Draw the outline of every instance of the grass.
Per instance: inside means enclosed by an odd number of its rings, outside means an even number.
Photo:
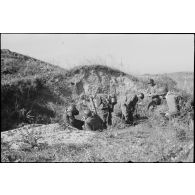
[[[12,142],[1,141],[1,161],[4,162],[193,162],[193,155],[190,156],[193,144],[193,131],[190,131],[189,124],[180,119],[176,118],[170,121],[165,120],[159,113],[157,109],[156,112],[150,114],[149,119],[142,120],[138,120],[136,126],[127,126],[119,127],[120,125],[109,129],[103,132],[95,132],[87,141],[79,142],[80,137],[85,136],[85,131],[76,132],[80,135],[78,139],[71,143],[64,141],[56,143],[52,141],[52,143],[44,142],[39,142],[43,137],[35,132],[23,134],[21,139],[23,143],[19,148],[13,148]],[[62,136],[66,136],[68,132],[62,129]],[[58,137],[59,133],[54,131],[53,134]],[[145,112],[141,114],[144,116]],[[69,134],[72,135],[73,132]]]
[[[152,75],[158,86],[167,85],[171,89],[175,89],[180,93],[182,100],[180,107],[182,115],[178,118],[168,121],[160,114],[166,111],[165,103],[153,112],[148,113],[146,109],[148,102],[147,98],[139,109],[139,113],[142,119],[137,121],[135,126],[126,126],[120,119],[114,126],[103,132],[86,132],[84,131],[68,132],[63,125],[63,116],[65,108],[70,102],[74,102],[79,106],[81,103],[80,96],[84,91],[84,83],[89,83],[94,93],[100,92],[109,93],[111,90],[110,80],[114,78],[116,79],[117,94],[120,95],[120,89],[129,93],[145,90],[147,87],[148,76],[135,77],[105,66],[97,65],[77,67],[69,71],[64,71],[49,64],[19,54],[4,52],[8,56],[4,58],[2,66],[1,92],[1,131],[8,130],[29,124],[45,124],[58,123],[62,125],[55,130],[51,131],[48,138],[42,139],[49,131],[50,125],[46,126],[47,131],[43,132],[40,128],[39,133],[32,131],[21,134],[15,142],[1,139],[1,161],[6,162],[131,162],[168,162],[191,161],[193,157],[188,157],[193,145],[193,133],[189,127],[190,123],[189,114],[191,111],[189,104],[192,98],[192,81],[191,77],[180,77],[165,75]],[[77,77],[78,84],[76,93],[72,85]],[[121,78],[125,80],[120,81]],[[10,130],[8,133],[12,134]]]
[[[48,124],[56,121],[58,117],[58,112],[60,106],[63,108],[67,101],[66,97],[71,95],[71,90],[67,88],[67,83],[65,78],[64,80],[64,74],[67,72],[61,68],[42,61],[7,50],[1,50],[1,55],[2,59],[1,66],[1,119],[1,131],[9,130],[26,124],[40,123],[44,124]]]
[[[33,77],[31,78],[25,78],[16,80],[13,82],[6,82],[1,85],[1,107],[2,105],[1,114],[2,112],[1,119],[2,119],[1,130],[7,130],[15,127],[21,123],[39,123],[41,122],[46,123],[50,123],[50,117],[54,117],[55,112],[46,104],[47,101],[56,102],[60,102],[59,97],[53,93],[47,88],[44,85],[42,78],[38,77]],[[44,94],[47,93],[47,95]]]
[[[19,149],[13,149],[10,144],[3,141],[1,143],[2,152],[1,159],[4,162],[176,162],[185,161],[189,162],[193,161],[193,156],[189,158],[188,154],[191,150],[193,145],[193,131],[189,131],[189,126],[179,125],[177,121],[170,121],[165,125],[161,124],[157,121],[155,122],[151,119],[146,121],[143,123],[139,123],[135,126],[127,126],[123,129],[111,128],[103,132],[95,132],[85,140],[80,142],[76,137],[74,142],[68,142],[68,137],[65,142],[59,141],[58,143],[52,142],[39,142],[42,137],[34,132],[25,135],[22,139],[25,144],[22,144]],[[58,132],[54,133],[60,141],[60,133],[61,131],[61,136],[67,136],[68,132],[62,129]],[[80,138],[91,132],[79,131],[74,133]]]

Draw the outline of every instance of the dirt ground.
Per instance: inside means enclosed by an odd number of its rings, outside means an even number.
[[[193,136],[193,132],[185,127],[178,126],[173,123],[169,123],[165,125],[157,125],[152,121],[148,120],[139,123],[139,124],[119,129],[115,128],[110,128],[102,132],[96,131],[97,132],[91,131],[68,129],[70,128],[65,129],[58,124],[42,125],[30,125],[17,129],[1,133],[1,161],[6,162],[193,162],[193,153],[194,147]]]

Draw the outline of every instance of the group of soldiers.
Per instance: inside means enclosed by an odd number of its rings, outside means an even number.
[[[122,97],[117,99],[115,95],[111,96],[112,95],[99,94],[101,95],[95,97],[91,96],[92,97],[82,96],[81,98],[85,106],[82,110],[84,114],[82,120],[76,119],[75,115],[76,116],[80,114],[75,104],[70,104],[65,113],[65,123],[70,126],[77,129],[82,130],[82,129],[89,130],[102,130],[106,129],[110,126],[115,125],[119,121],[115,118],[121,118],[126,124],[133,125],[134,121],[134,114],[137,106],[142,103],[143,98],[144,100],[144,96],[143,92],[138,94],[130,94],[132,95],[127,94]],[[147,95],[151,100],[149,104],[147,109],[153,109],[162,103],[163,98],[167,100],[168,107],[171,109],[166,114],[167,116],[177,114],[178,110],[174,97],[168,89],[167,87],[163,88],[160,92],[153,79],[150,79],[148,83],[148,88]]]

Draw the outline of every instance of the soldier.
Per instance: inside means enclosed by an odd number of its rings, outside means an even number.
[[[119,122],[118,118],[122,118],[124,119],[126,124],[133,124],[133,119],[134,121],[133,115],[136,109],[136,106],[139,100],[143,100],[144,99],[144,95],[145,94],[141,93],[138,95],[127,95],[120,99],[118,101],[115,107],[114,108],[113,116],[114,115],[112,122],[114,126],[117,122]]]
[[[111,121],[112,116],[111,113],[113,108],[112,107],[111,99],[110,96],[102,96],[104,95],[100,96],[100,100],[97,106],[98,106],[100,117],[101,117],[103,121],[103,126],[105,130],[109,124],[110,126],[112,123],[112,119]]]
[[[65,123],[80,130],[84,129],[81,127],[84,125],[84,121],[79,120],[74,117],[79,114],[79,112],[74,104],[73,104],[69,106],[66,111],[65,116]]]
[[[114,110],[114,107],[117,103],[117,99],[115,95],[110,96],[108,97],[109,101],[109,112],[108,121],[108,125],[112,125],[112,114]]]
[[[148,110],[152,107],[153,110],[156,106],[161,104],[162,102],[161,96],[162,97],[164,98],[168,91],[168,87],[166,86],[167,87],[163,87],[159,89],[158,88],[153,79],[150,79],[149,83],[147,84],[149,84],[149,88],[148,90],[149,94],[148,97],[151,97],[151,100],[149,104],[148,105]]]
[[[126,95],[126,100],[124,104],[125,107],[123,107],[123,113],[125,116],[125,122],[128,124],[133,124],[134,120],[134,119],[133,115],[136,109],[137,104],[139,100],[140,100],[140,101],[144,99],[144,94],[142,93],[138,94],[140,95],[135,95],[137,94],[130,96],[132,97],[127,97]]]
[[[148,103],[148,108],[149,110],[151,106],[153,109],[156,105],[160,105],[161,104],[161,100],[157,93],[157,86],[152,78],[151,80],[150,78],[148,85],[149,85],[148,92],[149,93],[148,97],[151,97],[151,100],[149,104]]]
[[[154,81],[153,79],[150,79],[148,83],[149,87],[148,91],[151,97],[152,96],[157,94],[157,86]]]
[[[99,130],[103,130],[103,122],[101,118],[96,114],[92,115],[92,112],[89,110],[85,110],[84,112],[85,116],[85,120],[84,127],[86,130],[93,130],[91,131]]]

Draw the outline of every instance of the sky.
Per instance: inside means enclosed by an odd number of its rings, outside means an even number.
[[[140,74],[152,74],[176,72],[187,71],[194,71],[194,36],[191,34],[1,34],[1,48],[6,49],[36,58],[62,67],[66,69],[69,69],[75,66],[83,65],[100,64],[116,68],[127,73]]]

